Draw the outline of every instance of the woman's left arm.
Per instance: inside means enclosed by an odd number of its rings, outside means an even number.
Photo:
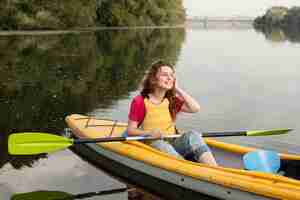
[[[184,102],[180,111],[190,113],[195,113],[200,111],[200,106],[198,102],[195,99],[182,89],[177,86],[177,83],[176,85],[176,93],[182,98]]]

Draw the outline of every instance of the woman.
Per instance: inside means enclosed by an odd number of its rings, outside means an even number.
[[[129,115],[127,135],[132,136],[147,135],[159,138],[167,134],[176,134],[175,122],[177,113],[181,112],[194,113],[199,111],[200,107],[196,100],[194,99],[182,89],[178,87],[173,67],[169,64],[162,61],[158,61],[151,66],[143,81],[141,94],[137,96],[132,100]],[[168,142],[160,139],[148,142],[149,145],[162,151],[181,158],[190,158],[199,162],[203,162],[213,166],[218,166],[209,148],[202,138],[201,133],[194,131],[183,133],[180,137]]]

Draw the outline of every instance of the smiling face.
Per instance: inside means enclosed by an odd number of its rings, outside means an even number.
[[[160,88],[161,89],[169,90],[173,88],[175,83],[175,74],[172,68],[168,66],[161,66],[158,71],[156,75],[157,82],[156,86]]]

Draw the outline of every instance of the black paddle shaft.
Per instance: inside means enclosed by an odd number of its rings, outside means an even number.
[[[126,141],[128,140],[127,137],[107,137],[105,138],[87,138],[75,139],[73,142],[74,144],[87,143],[107,142],[115,142]],[[246,136],[248,132],[244,131],[228,131],[226,132],[212,132],[202,133],[203,137],[216,137],[233,136]],[[143,137],[138,140],[148,140],[159,139],[157,138],[148,137],[143,138]],[[130,138],[129,136],[128,138]]]
[[[126,141],[126,137],[108,137],[106,138],[89,138],[75,139],[73,142],[74,144],[89,143],[106,142],[111,142],[116,141],[114,142],[121,141]]]
[[[232,136],[247,136],[247,131],[227,131],[225,132],[214,132],[202,133],[202,136],[205,137],[217,137]]]

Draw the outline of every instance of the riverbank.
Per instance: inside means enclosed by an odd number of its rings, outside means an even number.
[[[190,29],[199,28],[218,28],[216,27],[223,28],[229,27],[236,28],[252,28],[252,26],[254,19],[230,19],[226,18],[222,19],[210,19],[207,18],[203,19],[189,19],[185,20],[185,23],[176,25],[154,26],[114,26],[110,27],[104,26],[99,27],[79,28],[75,28],[71,30],[18,30],[0,31],[0,36],[4,36],[27,35],[50,35],[73,34],[78,34],[86,32],[91,32],[105,30],[127,30],[150,29],[171,29],[192,28]]]
[[[287,41],[300,43],[300,7],[294,7],[290,8],[284,7],[273,7],[268,9],[264,15],[255,19],[253,24],[255,29],[260,32],[264,33],[267,39],[269,39],[275,42]]]
[[[77,28],[70,30],[19,30],[1,31],[0,29],[0,36],[20,35],[51,35],[70,34],[74,34],[78,33],[91,32],[103,30],[125,30],[144,29],[170,29],[174,28],[175,29],[180,28],[184,28],[186,24],[181,24],[183,25],[165,26],[126,26],[118,27],[120,26],[110,27],[99,27],[81,28]]]

